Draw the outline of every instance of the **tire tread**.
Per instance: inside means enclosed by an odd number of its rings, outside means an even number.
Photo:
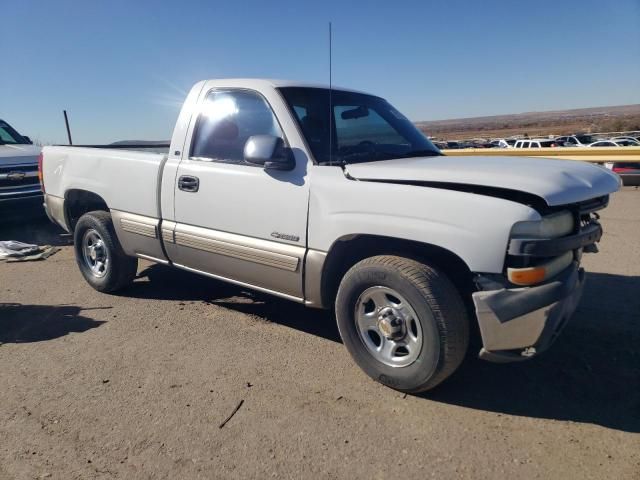
[[[367,258],[354,265],[346,274],[345,278],[362,267],[375,266],[391,269],[397,272],[415,286],[425,299],[431,310],[437,325],[440,338],[440,356],[437,367],[433,375],[423,384],[410,391],[410,393],[416,393],[432,389],[452,374],[460,365],[465,357],[469,341],[469,323],[465,305],[458,291],[452,282],[443,272],[420,261],[411,258],[392,255],[379,255]]]
[[[92,287],[99,291],[106,293],[114,292],[128,286],[136,276],[138,263],[137,258],[126,255],[117,237],[110,212],[99,210],[88,212],[81,217],[76,226],[76,232],[82,231],[85,223],[95,222],[108,233],[102,238],[111,253],[110,266],[112,270],[111,274],[108,274],[104,282],[98,282],[84,274],[81,257],[78,244],[79,234],[74,235],[76,246],[76,258],[83,274]]]

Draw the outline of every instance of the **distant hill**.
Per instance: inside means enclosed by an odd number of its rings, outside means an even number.
[[[530,112],[502,115],[432,121],[420,121],[415,124],[428,135],[438,138],[457,139],[480,137],[504,137],[526,133],[530,136],[545,135],[558,135],[582,132],[606,132],[640,130],[640,104],[633,105],[599,107],[539,112]]]

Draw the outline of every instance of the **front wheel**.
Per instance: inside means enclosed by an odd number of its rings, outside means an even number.
[[[454,372],[464,359],[469,341],[469,323],[465,307],[458,291],[449,279],[437,269],[409,258],[394,256],[375,256],[357,263],[345,275],[340,284],[335,304],[338,326],[343,342],[358,365],[372,378],[390,387],[404,392],[415,393],[433,388]]]
[[[96,290],[107,293],[116,291],[128,285],[134,280],[137,270],[137,258],[127,256],[121,246],[115,232],[110,213],[103,211],[92,211],[82,216],[79,220],[74,231],[74,245],[76,261],[82,274],[87,282]]]

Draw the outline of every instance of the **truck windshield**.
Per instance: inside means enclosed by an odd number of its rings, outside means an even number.
[[[344,164],[403,158],[441,155],[440,151],[403,115],[382,98],[364,94],[339,90],[331,90],[331,123],[329,116],[329,90],[324,88],[302,87],[284,87],[279,89],[298,123],[313,155],[319,164]]]
[[[5,144],[29,144],[28,140],[23,137],[14,129],[8,124],[0,119],[0,145]]]

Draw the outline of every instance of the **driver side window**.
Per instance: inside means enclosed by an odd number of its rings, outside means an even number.
[[[264,98],[256,92],[245,90],[214,90],[209,93],[202,105],[196,128],[194,132],[190,158],[197,160],[210,160],[228,163],[246,164],[244,158],[244,147],[250,136],[257,135],[271,135],[284,138],[283,134],[273,112]]]

